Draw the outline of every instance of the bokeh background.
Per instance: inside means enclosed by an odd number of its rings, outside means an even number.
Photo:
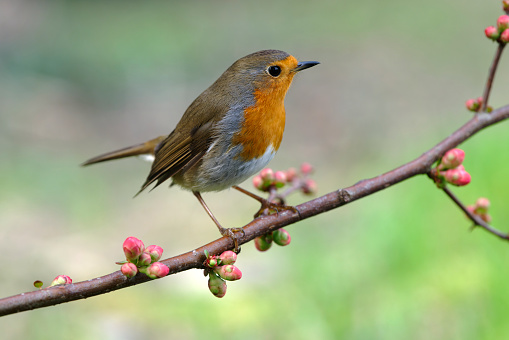
[[[193,249],[217,237],[217,231],[192,194],[175,188],[168,190],[164,186],[133,199],[148,172],[149,164],[134,158],[82,169],[79,164],[92,156],[170,132],[190,102],[238,58],[260,49],[282,49],[302,60],[318,60],[323,64],[299,74],[286,97],[287,125],[283,144],[270,167],[282,170],[308,161],[315,166],[320,195],[384,172],[413,159],[451,133],[471,116],[464,108],[465,99],[480,96],[495,47],[482,32],[502,14],[500,1],[451,0],[407,1],[153,1],[62,1],[0,0],[0,245],[2,256],[0,291],[2,297],[33,290],[32,282],[38,278],[48,284],[56,275],[65,273],[79,282],[118,270],[114,262],[122,259],[121,243],[128,236],[139,236],[146,244],[161,244],[167,257]],[[250,244],[244,246],[238,264],[243,272],[243,280],[229,284],[226,297],[218,300],[207,291],[207,279],[197,270],[93,298],[0,318],[1,339],[202,339],[310,339],[507,339],[509,335],[509,245],[482,231],[469,232],[470,222],[425,176],[412,179],[354,203],[289,227],[293,244],[261,254]],[[481,195],[491,198],[494,225],[506,230],[509,219],[507,177],[509,161],[507,123],[487,129],[462,145],[467,154],[465,166],[474,178],[468,187],[453,189],[468,205]],[[221,222],[230,227],[246,224],[258,207],[255,202],[234,191],[203,195]],[[490,103],[495,107],[507,104],[509,62],[504,55]],[[308,198],[295,194],[288,203],[297,204]]]

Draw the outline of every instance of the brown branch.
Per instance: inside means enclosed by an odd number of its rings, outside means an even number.
[[[245,233],[239,240],[239,244],[247,243],[256,237],[285,226],[336,208],[377,192],[414,176],[428,173],[433,165],[446,151],[455,147],[481,130],[487,127],[509,118],[509,104],[490,113],[479,113],[460,128],[431,149],[414,160],[386,173],[370,179],[363,180],[349,187],[335,191],[296,206],[300,214],[288,210],[277,214],[257,218],[244,227]],[[0,316],[86,298],[139,284],[150,280],[141,273],[129,280],[118,271],[111,274],[90,280],[66,285],[52,287],[0,299]],[[204,250],[207,249],[212,254],[218,254],[234,247],[233,241],[229,238],[224,237],[184,254],[161,261],[170,268],[170,275],[194,268],[201,268],[205,259]]]

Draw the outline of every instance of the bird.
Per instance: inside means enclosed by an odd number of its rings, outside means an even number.
[[[176,185],[193,193],[219,230],[221,235],[231,237],[238,249],[236,232],[244,230],[240,228],[223,228],[206,204],[201,195],[202,192],[220,191],[232,187],[256,199],[266,206],[271,203],[264,199],[237,186],[265,167],[272,160],[281,144],[285,125],[285,114],[284,99],[295,75],[299,72],[319,64],[316,60],[300,62],[293,56],[281,50],[263,50],[248,55],[237,60],[209,87],[204,91],[191,103],[174,129],[170,134],[157,137],[146,142],[103,154],[85,161],[82,166],[132,156],[143,156],[153,161],[149,174],[137,195],[154,183],[153,189],[169,179],[173,180],[170,186]]]

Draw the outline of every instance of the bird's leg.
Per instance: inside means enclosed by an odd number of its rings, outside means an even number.
[[[232,239],[234,243],[235,247],[235,252],[239,253],[240,249],[238,246],[238,238],[235,233],[240,232],[245,236],[245,232],[243,228],[223,228],[216,218],[215,217],[201,196],[200,192],[194,191],[193,192],[193,193],[207,213],[216,225],[220,232],[222,236],[226,236]]]
[[[238,186],[233,186],[233,188],[245,194],[261,203],[261,207],[258,211],[254,216],[255,218],[264,214],[266,214],[266,210],[272,210],[278,212],[282,210],[290,210],[300,215],[299,211],[295,207],[291,206],[285,205],[282,198],[277,198],[282,202],[278,203],[272,202],[273,199],[277,197],[271,193],[271,194],[268,200],[257,195]]]

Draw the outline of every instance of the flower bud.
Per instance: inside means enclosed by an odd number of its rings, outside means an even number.
[[[256,249],[263,252],[263,251],[267,251],[271,246],[272,242],[272,234],[270,233],[266,234],[255,238],[255,240],[254,241]]]
[[[261,176],[259,175],[257,175],[253,177],[252,182],[254,187],[259,190],[263,190],[263,186],[264,182]]]
[[[136,264],[139,266],[147,266],[152,263],[152,261],[151,257],[148,253],[144,252],[139,256],[139,257]]]
[[[123,248],[126,258],[129,262],[136,262],[139,257],[143,252],[145,248],[143,242],[135,237],[129,237],[124,241],[123,246]]]
[[[465,171],[464,167],[461,165],[456,168],[452,169],[449,169],[443,172],[442,173],[442,174],[447,182],[454,185],[459,186],[463,186],[469,184],[471,180],[471,177],[469,173]]]
[[[297,171],[294,167],[290,168],[286,171],[286,178],[288,182],[292,182],[296,177],[297,179]]]
[[[312,173],[314,169],[313,169],[312,165],[306,162],[302,164],[300,169],[301,169],[302,174],[307,175],[311,174]]]
[[[286,177],[286,173],[282,171],[276,171],[274,174],[274,185],[278,188],[279,188],[283,187],[286,183],[287,179]]]
[[[129,278],[133,277],[138,273],[138,269],[136,265],[132,263],[128,262],[126,262],[121,266],[121,270],[122,274]]]
[[[153,262],[146,270],[146,275],[153,279],[160,278],[165,276],[169,274],[169,269],[167,266],[160,262]]]
[[[275,243],[281,246],[285,246],[289,244],[290,244],[291,240],[290,234],[285,229],[281,228],[273,232],[272,236]]]
[[[509,41],[509,29],[505,29],[501,34],[500,36],[500,40],[505,43],[508,43]]]
[[[311,179],[306,179],[303,184],[301,189],[304,194],[306,194],[311,195],[316,193],[317,189],[317,185],[315,181]]]
[[[54,286],[59,285],[68,284],[72,283],[72,279],[69,276],[65,275],[58,275],[52,282],[50,285],[50,286]]]
[[[150,246],[146,248],[144,252],[150,255],[151,259],[151,262],[157,262],[162,256],[163,250],[160,246],[154,245],[150,245]]]
[[[267,181],[271,182],[274,178],[274,173],[272,169],[270,168],[265,168],[260,171],[260,175],[263,181],[267,182]]]
[[[222,279],[230,281],[233,281],[241,279],[242,275],[240,269],[233,265],[222,265],[224,266],[216,267],[215,271]]]
[[[502,2],[503,6],[503,10],[507,12],[509,12],[509,0],[503,0]]]
[[[209,276],[208,285],[209,289],[213,295],[219,298],[221,298],[226,295],[227,286],[226,282],[219,277],[214,273],[210,273]]]
[[[440,170],[449,169],[455,168],[462,164],[463,161],[465,156],[465,152],[461,149],[456,148],[450,150],[445,153],[441,160],[441,162],[439,168]]]
[[[480,108],[480,103],[479,99],[468,99],[465,104],[467,109],[470,111],[474,112],[478,112]],[[481,100],[482,102],[482,99]]]
[[[231,265],[235,263],[237,258],[237,254],[235,252],[231,251],[224,251],[219,257],[221,265]]]
[[[497,25],[499,32],[501,32],[506,29],[509,28],[509,16],[507,15],[501,15],[497,20]]]
[[[487,26],[485,30],[484,32],[485,32],[486,37],[492,40],[497,40],[499,37],[499,31],[496,27],[492,26]]]
[[[490,202],[489,199],[483,197],[479,197],[475,203],[474,208],[474,212],[477,214],[482,214],[487,213],[488,210],[490,206]]]

